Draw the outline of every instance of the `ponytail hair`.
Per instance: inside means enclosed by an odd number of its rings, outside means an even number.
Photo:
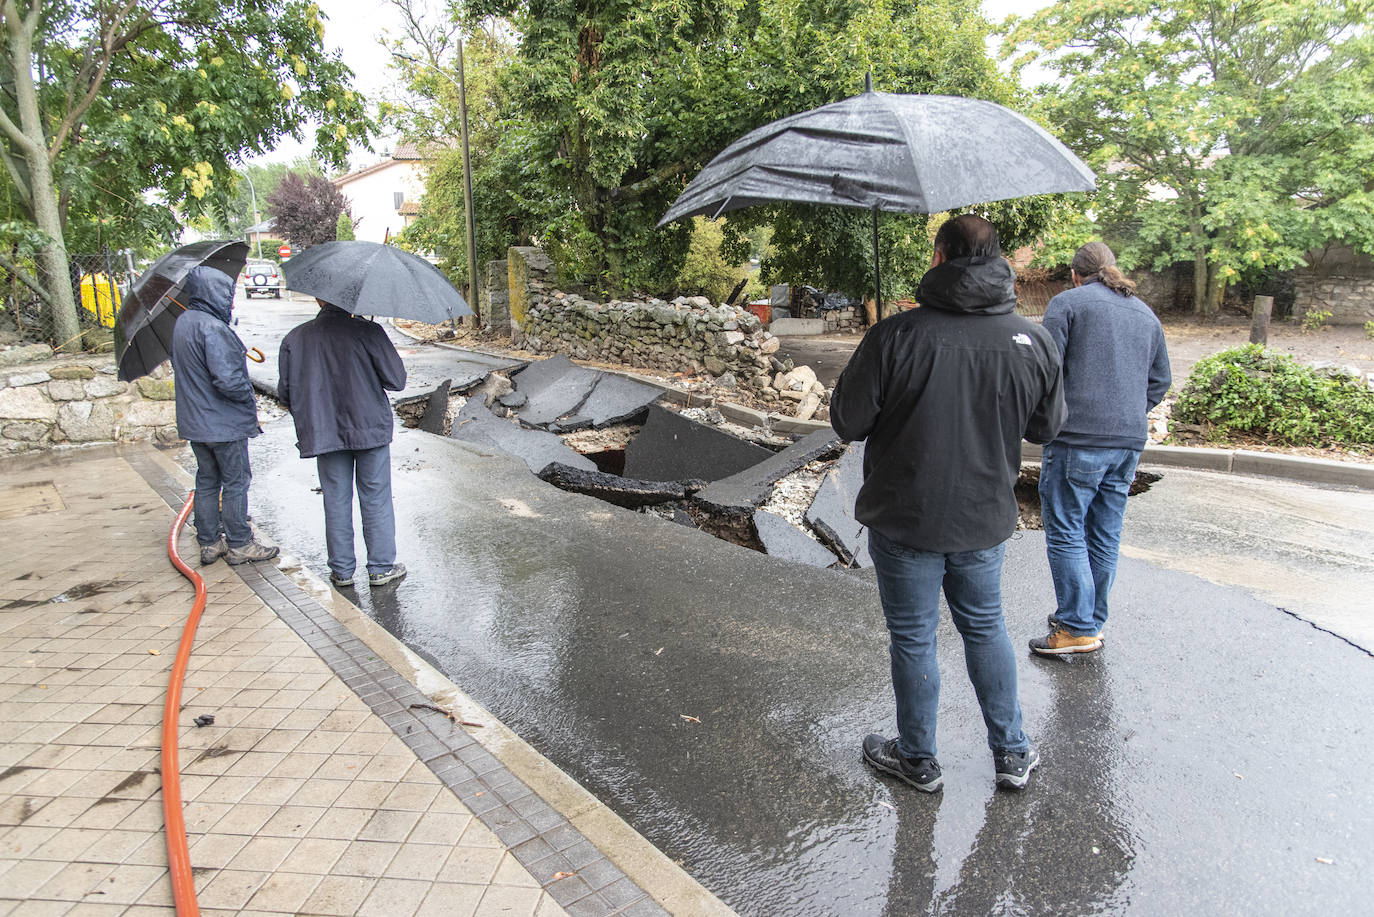
[[[1136,288],[1135,282],[1126,277],[1117,266],[1114,254],[1106,244],[1101,242],[1090,242],[1081,247],[1075,254],[1070,266],[1082,283],[1099,282],[1114,292],[1124,296],[1134,295]]]

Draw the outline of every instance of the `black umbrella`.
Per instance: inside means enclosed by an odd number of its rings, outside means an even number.
[[[963,97],[879,93],[870,90],[860,95],[781,119],[749,132],[722,151],[691,182],[657,225],[693,215],[716,215],[761,203],[798,202],[868,209],[873,212],[875,275],[877,279],[877,211],[934,213],[974,204],[1054,192],[1095,190],[1095,174],[1048,132],[1025,117],[993,102]]]
[[[474,313],[459,292],[433,264],[420,257],[392,246],[363,241],[350,240],[323,243],[309,248],[282,264],[287,288],[316,297],[355,314],[399,317],[434,324]]]
[[[150,372],[169,357],[174,323],[187,306],[179,300],[187,277],[193,268],[203,265],[216,268],[235,280],[243,269],[249,252],[249,246],[241,241],[209,240],[180,247],[159,259],[136,280],[124,301],[114,327],[115,346],[119,380],[131,381]]]

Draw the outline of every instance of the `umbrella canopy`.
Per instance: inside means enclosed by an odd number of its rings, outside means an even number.
[[[180,247],[159,259],[136,280],[125,299],[114,326],[115,346],[119,380],[131,381],[150,372],[169,357],[175,322],[186,307],[179,299],[187,277],[192,269],[201,265],[211,266],[236,280],[243,268],[249,252],[249,246],[242,241],[208,240]]]
[[[313,296],[356,314],[390,316],[437,324],[473,312],[459,292],[437,268],[425,259],[392,246],[363,241],[331,241],[309,248],[282,264],[287,288]]]
[[[829,104],[758,127],[727,147],[696,176],[658,224],[698,214],[714,215],[762,203],[797,202],[911,213],[934,213],[979,203],[1054,192],[1095,190],[1095,174],[1050,133],[1014,111],[985,100],[947,96],[890,94],[870,91],[843,101]]]

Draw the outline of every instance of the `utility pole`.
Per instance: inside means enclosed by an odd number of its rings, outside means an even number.
[[[412,56],[393,51],[393,56],[420,66],[429,66],[458,90],[460,106],[460,130],[462,150],[465,220],[465,240],[468,280],[466,295],[469,307],[473,310],[474,318],[481,323],[477,305],[477,286],[478,280],[476,254],[475,227],[469,142],[469,132],[465,82],[464,43],[460,36],[457,43],[457,59],[458,77],[456,81],[440,67],[422,61]]]
[[[243,177],[248,181],[250,188],[250,193],[254,217],[254,226],[257,227],[260,222],[260,215],[257,204],[255,188],[251,178],[245,170]],[[262,261],[261,240],[262,233],[260,228],[255,230],[257,245],[258,259]]]

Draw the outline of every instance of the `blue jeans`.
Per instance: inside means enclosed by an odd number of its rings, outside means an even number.
[[[869,545],[890,638],[891,673],[896,701],[900,753],[909,758],[936,757],[936,726],[940,678],[936,654],[936,631],[942,586],[956,628],[963,638],[966,668],[980,705],[993,753],[1023,753],[1029,748],[1018,699],[1016,659],[1005,628],[1001,600],[1001,573],[1006,543],[982,550],[944,554],[910,549],[869,530]]]
[[[370,574],[388,571],[395,563],[396,550],[394,513],[392,501],[389,444],[371,449],[334,451],[317,456],[317,469],[323,495],[328,566],[339,577],[352,577],[356,566],[353,520],[353,492],[355,479],[360,506],[364,539],[367,549],[367,569]]]
[[[231,548],[242,547],[253,540],[247,517],[247,498],[251,477],[247,438],[234,441],[211,443],[191,442],[191,447],[197,462],[195,485],[194,515],[198,543],[202,546],[213,545],[224,533]]]
[[[1048,559],[1057,598],[1056,616],[1066,630],[1078,636],[1099,634],[1108,617],[1108,597],[1115,577],[1119,545],[1127,497],[1141,453],[1135,449],[1079,447],[1052,442],[1044,447],[1039,488]]]

